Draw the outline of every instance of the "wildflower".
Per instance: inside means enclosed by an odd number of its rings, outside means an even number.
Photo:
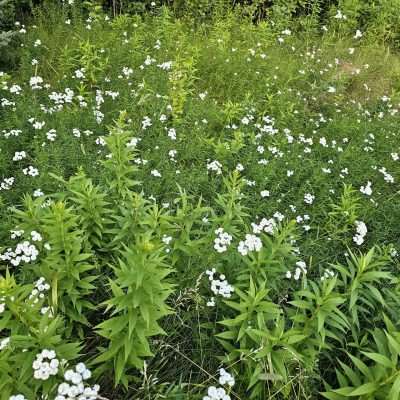
[[[229,400],[231,399],[229,395],[227,394],[226,393],[225,389],[221,388],[217,388],[214,386],[212,386],[208,388],[207,396],[205,396],[204,395],[203,400]]]
[[[52,350],[43,349],[41,353],[37,354],[35,359],[32,365],[34,372],[34,378],[40,380],[47,380],[50,376],[54,376],[58,373],[59,361],[56,357],[56,353]]]
[[[273,233],[276,227],[276,221],[272,218],[268,219],[263,217],[259,224],[251,223],[252,229],[253,227],[253,233],[256,234],[263,232],[270,234],[274,234]]]
[[[304,202],[307,204],[311,205],[315,199],[315,196],[309,193],[306,193],[304,196]]]
[[[293,279],[297,281],[303,273],[303,275],[306,275],[307,273],[307,269],[306,265],[304,261],[299,261],[297,262],[296,263],[296,268],[294,273],[287,271],[285,276],[287,277],[285,278],[291,279],[293,276]]]
[[[42,237],[38,232],[34,230],[34,231],[31,232],[31,236],[33,241],[42,241]]]
[[[7,347],[10,342],[10,338],[8,337],[6,338],[5,338],[1,340],[0,341],[0,351]]]
[[[39,76],[33,76],[35,77],[31,77],[29,83],[31,87],[31,89],[35,90],[38,89],[42,89],[42,86],[39,86],[43,83],[43,79]]]
[[[355,221],[356,229],[357,234],[353,236],[353,240],[357,245],[361,245],[364,241],[364,237],[365,237],[367,233],[367,229],[366,224],[362,221]]]
[[[365,186],[361,186],[360,191],[362,193],[368,195],[366,196],[370,196],[372,193],[372,189],[371,185],[372,185],[370,181],[369,180]]]
[[[154,169],[152,170],[151,171],[151,175],[153,175],[155,177],[160,177],[162,176],[160,172],[158,170]]]
[[[146,115],[142,121],[142,129],[144,130],[148,128],[148,127],[152,125],[151,119],[148,117]]]
[[[25,395],[19,394],[15,395],[10,396],[9,400],[28,400],[23,396]]]
[[[361,31],[357,29],[355,34],[354,37],[356,39],[358,39],[362,37],[363,35]]]
[[[27,156],[25,151],[23,151],[17,152],[19,151],[15,152],[12,160],[14,161],[18,161],[23,159]]]
[[[225,252],[231,243],[232,239],[232,237],[229,233],[225,232],[223,228],[219,228],[215,230],[215,234],[218,236],[214,239],[214,248],[218,253],[222,253]]]
[[[168,138],[169,136],[171,140],[176,140],[176,132],[174,128],[170,128],[168,131]]]
[[[335,16],[333,17],[336,19],[341,19],[345,20],[347,19],[346,15],[345,15],[340,11],[342,10],[337,10],[337,12]]]
[[[222,172],[222,164],[218,161],[215,160],[207,164],[207,170],[210,170],[216,172],[217,175],[220,175]]]
[[[33,177],[38,176],[39,174],[39,170],[30,165],[29,167],[23,169],[24,176],[25,175],[29,175]]]
[[[235,169],[240,172],[244,170],[244,166],[240,163],[238,163]]]
[[[335,275],[333,271],[328,269],[327,268],[324,272],[323,276],[321,277],[321,281],[323,281],[332,277]]]
[[[392,175],[388,173],[385,167],[383,167],[377,170],[382,173],[384,177],[384,180],[389,183],[394,183],[394,179]]]
[[[233,387],[235,383],[235,381],[232,375],[227,372],[224,368],[220,368],[220,371],[219,369],[220,376],[219,381],[220,385],[224,385],[227,384],[231,387]]]
[[[246,256],[249,252],[253,252],[254,251],[258,252],[260,251],[262,247],[262,243],[260,239],[255,235],[251,234],[246,234],[245,239],[244,241],[240,241],[240,242],[237,249],[240,254],[244,256]]]
[[[14,251],[9,247],[4,254],[0,254],[0,260],[6,261],[10,261],[11,265],[18,266],[22,261],[28,263],[36,260],[39,253],[35,245],[29,243],[29,241],[25,241],[21,243],[18,243]]]
[[[85,386],[87,384],[83,382],[91,377],[91,373],[84,363],[80,363],[76,365],[75,370],[69,369],[65,372],[64,377],[65,381],[58,386],[57,390],[58,394],[55,398],[55,400],[72,400],[76,399],[83,400],[96,400],[98,397],[98,393],[100,389],[100,385],[94,385],[93,387]]]
[[[33,196],[35,197],[39,197],[44,195],[44,193],[41,189],[37,189],[33,192]]]
[[[211,287],[210,288],[214,295],[221,296],[225,298],[230,298],[231,294],[234,290],[233,286],[230,285],[226,279],[225,275],[221,274],[220,273],[219,278],[215,278],[216,271],[215,267],[210,270],[206,270],[206,275],[208,275],[208,278],[211,283]],[[215,300],[213,296],[210,301],[209,300],[206,305],[211,307],[215,305]]]

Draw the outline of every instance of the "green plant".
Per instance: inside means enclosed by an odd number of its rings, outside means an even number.
[[[400,395],[399,354],[400,356],[400,338],[399,333],[391,321],[384,316],[385,320],[385,329],[380,328],[376,328],[367,333],[369,341],[365,341],[365,350],[356,356],[348,352],[348,363],[340,362],[340,369],[336,369],[336,373],[340,388],[336,389],[331,389],[321,394],[326,398],[332,400],[341,400],[347,398],[387,399],[394,400],[399,399]]]
[[[149,337],[165,333],[157,322],[162,317],[168,315],[170,311],[165,302],[172,291],[172,286],[165,279],[171,271],[165,262],[162,253],[163,248],[151,242],[151,235],[146,235],[141,237],[137,237],[135,243],[126,248],[122,254],[123,258],[118,260],[118,265],[113,267],[115,277],[109,279],[109,283],[112,293],[112,298],[105,301],[106,311],[112,310],[111,317],[97,326],[98,333],[109,341],[108,348],[103,349],[102,354],[96,358],[95,363],[102,363],[101,368],[104,372],[108,367],[108,362],[112,361],[115,377],[115,385],[121,381],[127,388],[129,381],[129,367],[134,367],[139,369],[143,368],[143,359],[152,355],[148,341]]]

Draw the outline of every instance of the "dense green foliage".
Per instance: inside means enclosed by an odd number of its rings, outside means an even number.
[[[159,2],[49,2],[32,10],[30,24],[16,26],[4,54],[15,55],[19,65],[0,76],[0,400],[75,399],[225,399],[400,399],[400,343],[399,218],[400,140],[398,126],[400,61],[396,52],[398,37],[397,2],[341,1],[336,3],[315,1],[235,2],[202,0]],[[10,16],[18,11],[10,1],[7,9]]]

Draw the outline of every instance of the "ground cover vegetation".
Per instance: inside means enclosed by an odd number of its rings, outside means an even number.
[[[0,400],[188,399],[192,400],[267,399],[370,399],[391,400],[400,399],[400,336],[399,223],[400,136],[399,132],[400,80],[398,1],[320,1],[232,2],[225,1],[125,2],[41,2],[2,1],[0,11],[0,212]]]

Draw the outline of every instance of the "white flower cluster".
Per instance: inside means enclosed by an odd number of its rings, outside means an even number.
[[[311,205],[315,199],[315,196],[309,193],[306,193],[304,196],[304,202],[307,204]]]
[[[290,272],[292,271],[287,271],[286,274],[286,278],[290,279],[293,277],[294,280],[299,280],[301,275],[305,275],[307,274],[307,270],[306,263],[303,261],[299,261],[297,262],[296,263],[296,268],[294,273]]]
[[[212,268],[211,270],[207,270],[206,273],[208,276],[211,283],[211,290],[214,295],[219,295],[225,298],[230,298],[231,294],[234,290],[233,286],[230,285],[226,279],[225,275],[221,274],[219,275],[219,279],[215,279],[214,275],[216,274],[216,269]],[[215,300],[213,296],[209,302],[207,302],[207,306],[215,306]]]
[[[32,231],[31,232],[31,236],[33,241],[40,241],[38,242],[42,241],[42,238],[41,234],[34,230]]]
[[[230,400],[231,398],[226,392],[224,388],[217,388],[214,386],[210,386],[208,389],[207,395],[203,397],[203,400]]]
[[[22,132],[22,130],[16,129],[12,129],[9,131],[3,130],[2,132],[5,138],[14,137],[18,137]]]
[[[255,235],[251,234],[246,234],[245,239],[244,241],[240,241],[237,249],[240,254],[244,256],[246,256],[249,252],[253,252],[254,251],[258,252],[260,251],[262,247],[262,240]]]
[[[171,249],[169,246],[173,238],[170,236],[168,236],[164,234],[161,240],[162,240],[163,243],[166,244],[167,247],[165,251],[168,253],[172,250]]]
[[[55,129],[53,129],[49,130],[46,134],[46,138],[50,141],[54,142],[57,136],[57,133]]]
[[[15,180],[15,178],[14,177],[10,177],[8,178],[4,178],[2,182],[0,184],[0,190],[10,190]]]
[[[372,188],[371,186],[372,184],[369,180],[365,186],[361,186],[360,188],[360,192],[368,196],[370,196],[372,193]]]
[[[10,337],[6,337],[8,338],[5,338],[1,340],[0,341],[0,351],[7,347],[10,342]]]
[[[168,137],[172,140],[176,140],[176,130],[174,128],[170,128],[168,131]]]
[[[9,247],[4,254],[0,254],[0,260],[5,261],[9,261],[12,265],[17,266],[22,262],[28,263],[36,260],[39,253],[36,247],[28,241],[21,242],[23,243],[18,243],[14,251]]]
[[[152,124],[151,119],[147,116],[146,115],[142,121],[142,129],[144,130],[151,126]]]
[[[234,377],[223,368],[220,368],[219,372],[220,374],[219,382],[221,386],[227,384],[231,387],[233,387],[235,383]]]
[[[23,396],[25,395],[19,394],[15,395],[10,396],[9,400],[28,400]]]
[[[33,90],[37,89],[41,89],[42,88],[41,84],[43,83],[43,79],[39,76],[35,76],[30,78],[30,82],[29,83],[30,85]]]
[[[129,148],[135,148],[137,145],[141,140],[141,138],[133,137],[132,138],[129,142],[128,142],[126,146]],[[102,139],[102,142],[100,144],[104,146],[106,143],[104,139]]]
[[[357,245],[361,245],[364,241],[364,237],[366,236],[368,230],[367,229],[366,224],[362,221],[355,221],[356,227],[356,231],[357,231],[356,235],[353,236],[353,240]]]
[[[23,159],[26,158],[26,152],[24,151],[19,151],[21,152],[16,151],[12,159],[14,161],[18,161]]]
[[[214,248],[218,253],[222,253],[226,251],[232,240],[232,236],[229,233],[225,232],[223,228],[219,228],[215,230],[215,234],[218,236],[214,239]]]
[[[323,276],[321,277],[321,281],[323,281],[332,277],[335,275],[333,271],[329,269],[326,269],[324,272]]]
[[[61,383],[58,387],[58,394],[55,398],[55,400],[94,400],[97,398],[100,387],[99,385],[94,385],[93,387],[87,386],[85,387],[84,381],[91,377],[91,373],[89,369],[87,369],[84,363],[80,363],[76,365],[75,370],[70,369],[65,372],[64,376],[65,382]]]
[[[22,170],[24,174],[25,175],[29,175],[33,177],[34,177],[39,175],[39,170],[36,168],[30,165]]]
[[[219,161],[215,160],[214,161],[207,163],[207,170],[208,170],[216,172],[217,175],[220,175],[222,172],[222,165]]]
[[[214,386],[210,386],[207,391],[207,395],[203,397],[203,400],[230,400],[231,398],[224,388],[220,387],[218,388]],[[221,368],[219,371],[220,375],[219,381],[220,385],[224,385],[226,384],[230,387],[234,387],[235,381],[232,375],[228,373],[225,369]]]
[[[389,183],[394,183],[394,179],[392,175],[388,173],[385,167],[383,167],[378,170],[378,171],[382,173],[384,177],[384,180]]]
[[[253,229],[253,233],[256,234],[263,232],[270,234],[273,234],[277,224],[275,220],[272,218],[268,219],[263,217],[259,224],[251,223],[251,225]]]
[[[34,369],[34,378],[40,380],[47,380],[51,376],[57,375],[58,371],[59,364],[59,360],[56,358],[56,354],[54,350],[50,350],[44,349],[42,352],[36,355],[36,358],[31,367]]]
[[[38,303],[39,299],[43,299],[45,296],[45,292],[46,292],[50,289],[50,285],[46,282],[44,277],[40,277],[34,284],[34,288],[31,293],[29,297],[29,299],[34,299],[33,303]]]

